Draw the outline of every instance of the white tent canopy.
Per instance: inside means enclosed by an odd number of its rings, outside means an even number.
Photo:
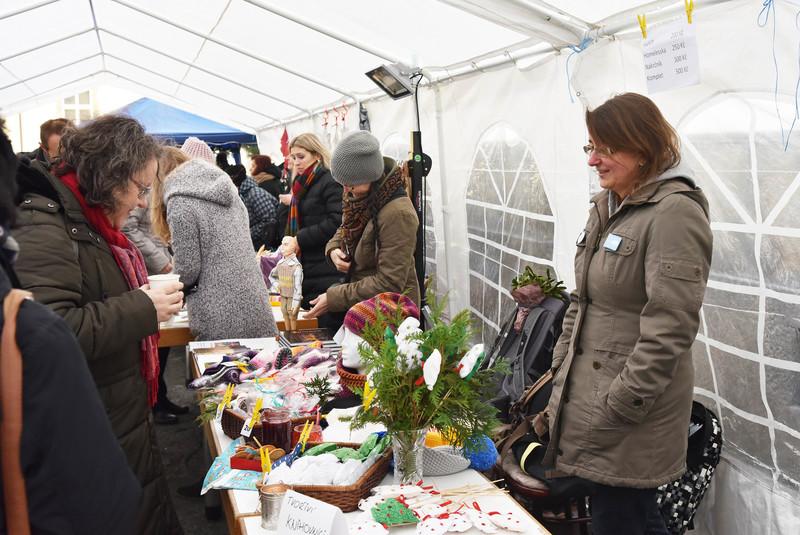
[[[257,134],[261,151],[277,156],[284,127],[291,137],[310,130],[334,146],[344,133],[358,127],[358,105],[363,104],[385,154],[404,159],[416,121],[412,99],[389,101],[363,74],[371,68],[398,61],[424,69],[426,79],[418,93],[424,149],[434,161],[427,183],[426,258],[439,292],[449,291],[451,311],[469,308],[484,340],[491,340],[511,306],[510,280],[525,264],[552,270],[572,286],[575,239],[585,224],[589,195],[597,186],[580,149],[586,140],[583,112],[616,93],[633,90],[647,95],[637,14],[647,14],[648,27],[685,17],[683,1],[603,0],[551,0],[557,7],[538,0],[351,0],[335,2],[323,0],[7,0],[0,4],[0,112],[10,114],[99,83],[116,85]],[[710,200],[715,251],[694,354],[697,397],[720,417],[724,437],[723,459],[696,521],[701,534],[800,534],[800,285],[796,274],[800,261],[800,137],[799,126],[800,32],[795,24],[800,7],[798,1],[696,0],[695,19],[701,74],[697,85],[650,95],[681,135],[684,156]]]

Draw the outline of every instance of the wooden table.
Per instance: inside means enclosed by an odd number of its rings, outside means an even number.
[[[257,491],[221,490],[220,495],[228,526],[231,535],[274,535],[276,531],[267,531],[260,527],[259,501]],[[524,524],[526,535],[546,535],[550,533],[510,496],[506,494],[480,497],[476,499],[484,510],[510,511],[515,513]],[[378,428],[374,425],[361,430],[351,431],[346,423],[340,420],[333,410],[329,419],[330,426],[323,431],[323,440],[330,441],[361,442]],[[449,476],[431,477],[424,478],[426,483],[432,483],[441,488],[451,488],[471,484],[489,484],[488,480],[479,472],[470,469]],[[205,436],[212,456],[216,456],[233,441],[223,433],[220,423],[214,421],[204,425]],[[220,360],[224,352],[197,355],[191,351],[186,352],[191,355],[195,376],[199,375],[206,365]],[[278,347],[278,343],[273,339],[257,339],[255,340],[241,340],[242,344],[255,349]],[[358,521],[367,513],[356,511],[344,515],[349,524]],[[409,535],[415,533],[414,528],[393,528],[390,535]],[[383,484],[392,484],[393,478],[391,471],[384,479]],[[465,533],[474,534],[481,533],[474,529]],[[498,533],[505,533],[502,529]]]
[[[159,347],[179,347],[184,346],[194,339],[189,328],[188,318],[176,316],[168,322],[161,322],[159,330]],[[312,329],[318,327],[318,322],[316,318],[305,318],[306,311],[300,311],[297,323],[297,329]],[[282,331],[286,330],[280,306],[272,306],[272,310],[278,330]]]

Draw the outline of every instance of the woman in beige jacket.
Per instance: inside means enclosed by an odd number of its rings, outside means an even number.
[[[614,97],[586,115],[590,143],[584,148],[604,190],[593,198],[586,227],[578,236],[575,262],[576,286],[553,357],[553,389],[547,411],[550,439],[545,461],[564,473],[585,478],[599,485],[593,500],[593,531],[596,535],[655,534],[666,533],[655,502],[655,488],[680,477],[684,471],[694,378],[691,346],[695,338],[712,254],[712,238],[705,195],[695,185],[689,170],[680,166],[679,138],[652,101],[640,95],[629,93]]]
[[[348,135],[339,143],[332,156],[331,170],[334,180],[343,185],[344,193],[342,224],[325,247],[326,256],[338,271],[346,274],[345,283],[333,286],[310,303],[314,306],[306,317],[314,317],[326,313],[343,315],[352,305],[384,292],[405,293],[415,304],[420,304],[420,294],[414,262],[418,218],[406,190],[406,181],[400,168],[393,159],[382,157],[378,140],[366,131],[357,131]]]

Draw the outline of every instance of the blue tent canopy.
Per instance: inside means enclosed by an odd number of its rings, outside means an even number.
[[[112,113],[126,115],[136,119],[144,126],[147,133],[159,138],[172,140],[175,144],[180,145],[190,136],[195,136],[210,144],[243,143],[256,143],[256,136],[148,98],[141,98]]]

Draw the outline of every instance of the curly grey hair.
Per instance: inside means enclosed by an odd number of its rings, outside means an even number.
[[[75,171],[87,202],[91,205],[99,205],[112,212],[116,207],[117,203],[114,192],[129,187],[128,182],[132,176],[146,167],[147,163],[160,156],[161,146],[156,139],[147,134],[139,122],[129,117],[113,115],[104,115],[81,127],[66,129],[61,140],[63,165],[57,169],[56,174],[63,175],[71,171]]]

